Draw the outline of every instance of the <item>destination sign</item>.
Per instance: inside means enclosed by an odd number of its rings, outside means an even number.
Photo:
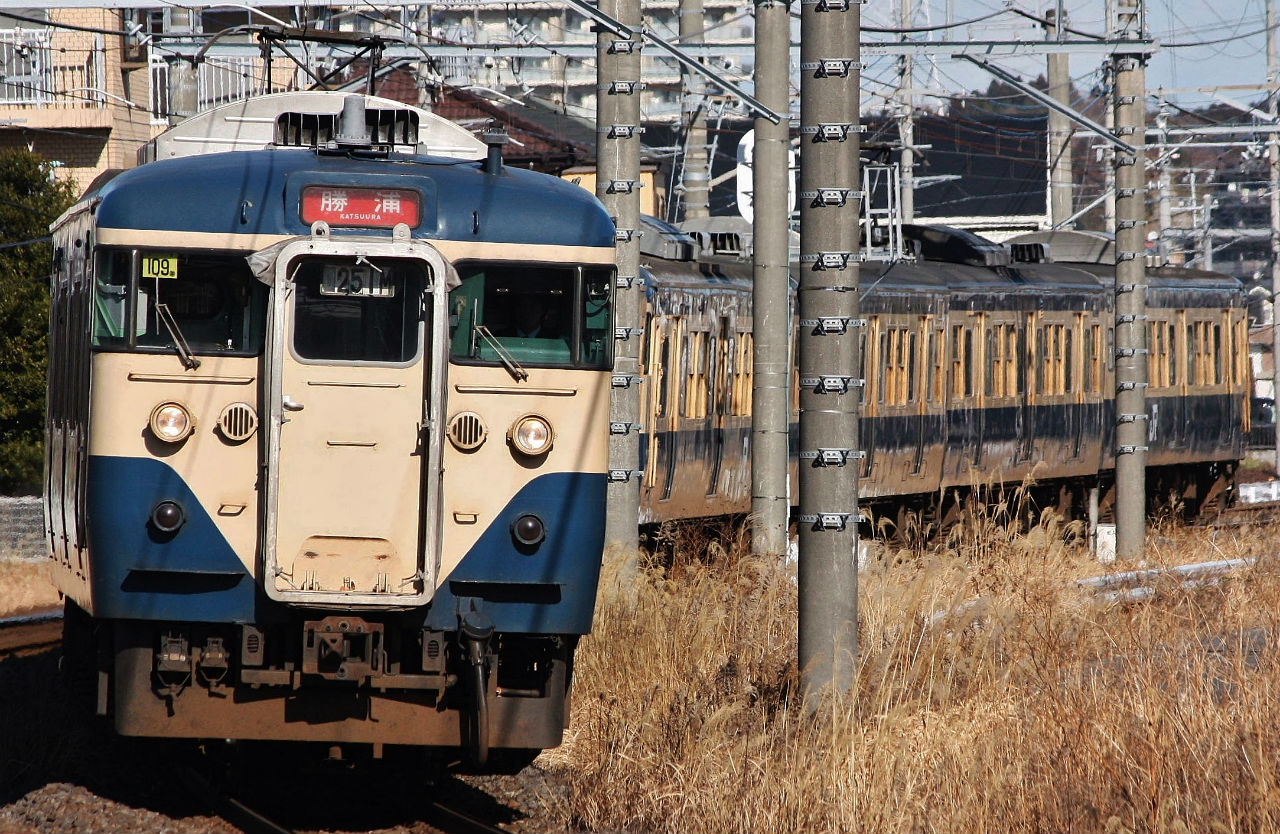
[[[331,226],[340,227],[390,228],[401,223],[413,227],[417,226],[421,217],[421,199],[417,190],[399,189],[316,185],[302,189],[301,218],[307,225],[321,220]]]

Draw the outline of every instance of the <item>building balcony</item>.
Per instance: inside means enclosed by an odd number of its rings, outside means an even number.
[[[106,52],[101,34],[45,29],[0,30],[0,127],[110,129],[112,122],[106,89]]]

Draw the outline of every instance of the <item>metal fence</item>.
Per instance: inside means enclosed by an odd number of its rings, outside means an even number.
[[[203,111],[219,105],[283,90],[288,86],[280,78],[281,73],[273,70],[271,84],[266,79],[266,65],[260,58],[242,57],[207,58],[198,65],[196,77],[196,111]],[[163,56],[153,54],[150,59],[151,98],[150,107],[153,124],[167,125],[172,114],[172,95],[170,87],[170,65]]]
[[[26,105],[63,109],[98,108],[106,106],[105,83],[105,55],[102,35],[70,31],[34,30],[0,30],[0,106],[21,106]]]
[[[31,561],[37,561],[47,557],[44,534],[43,501],[38,497],[0,497],[0,559]]]

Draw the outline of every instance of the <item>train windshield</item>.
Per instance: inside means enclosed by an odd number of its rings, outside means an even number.
[[[420,346],[420,324],[423,318],[424,268],[421,263],[383,259],[354,261],[349,260],[308,259],[301,262],[295,278],[293,349],[302,360],[353,362],[401,363],[413,360],[418,354]]]
[[[260,354],[264,337],[267,288],[254,279],[242,253],[178,252],[174,251],[116,250],[107,252],[97,268],[94,315],[94,346],[109,349],[173,351],[179,339],[185,341],[183,348],[198,354],[221,353]]]
[[[613,269],[609,267],[578,267],[501,263],[462,262],[456,265],[463,283],[450,296],[451,357],[456,361],[501,364],[504,354],[523,365],[604,369],[612,366],[611,308]]]

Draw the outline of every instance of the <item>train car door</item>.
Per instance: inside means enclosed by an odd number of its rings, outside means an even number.
[[[423,598],[434,586],[438,505],[439,444],[430,428],[440,424],[443,351],[431,351],[430,333],[444,331],[444,282],[449,269],[441,256],[428,245],[406,239],[393,242],[346,242],[320,237],[286,246],[277,258],[268,352],[266,405],[270,413],[264,546],[265,588],[273,599],[306,603],[397,604]]]

